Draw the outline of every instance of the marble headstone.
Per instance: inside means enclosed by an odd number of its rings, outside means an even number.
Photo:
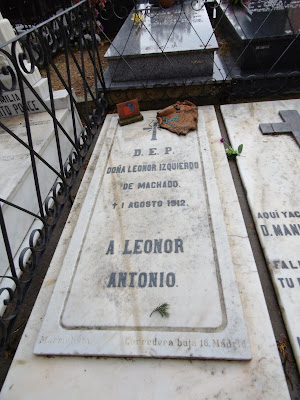
[[[2,88],[0,100],[0,117],[1,121],[0,140],[0,164],[1,168],[0,185],[0,197],[9,202],[34,214],[40,213],[31,162],[30,153],[26,147],[29,143],[28,134],[24,117],[24,107],[29,113],[29,121],[33,149],[57,171],[57,173],[52,172],[42,161],[35,157],[41,200],[43,204],[61,172],[58,154],[58,141],[60,148],[60,153],[63,163],[67,159],[73,147],[74,129],[77,133],[81,131],[82,125],[76,108],[72,116],[69,93],[65,90],[59,90],[52,92],[54,101],[54,113],[58,123],[56,132],[51,115],[46,111],[43,103],[51,110],[49,87],[47,79],[41,77],[39,69],[35,66],[32,74],[27,72],[31,70],[29,62],[24,60],[25,71],[21,68],[19,59],[22,49],[18,41],[15,42],[16,61],[11,61],[12,46],[10,42],[16,38],[13,28],[7,19],[0,19],[0,45],[4,52],[0,52],[0,79]],[[35,229],[43,229],[42,222],[30,214],[4,203],[2,207],[3,215],[10,244],[10,249],[18,278],[23,273],[20,267],[19,258],[23,250],[28,247],[30,233]],[[6,308],[7,288],[15,290],[15,282],[10,278],[11,272],[4,242],[0,234],[0,292],[0,316]],[[16,73],[17,67],[27,82],[23,81],[24,92],[21,93],[19,80],[14,91],[12,89],[12,76],[4,74],[2,68],[9,66]],[[25,263],[30,255],[30,251],[26,251],[23,258]],[[70,139],[61,130],[64,130]]]
[[[73,234],[63,267],[35,347],[35,354],[125,356],[230,359],[250,359],[251,355],[225,227],[202,113],[199,112],[199,128],[184,137],[156,128],[156,112],[151,112],[144,116],[144,121],[123,127],[119,126],[117,117],[112,118],[84,206]],[[169,317],[165,318],[153,310],[166,302],[169,306]]]
[[[34,181],[29,150],[4,129],[0,129],[0,166],[1,170],[0,181],[0,197],[35,214],[39,214],[39,208]],[[28,246],[28,234],[33,230],[33,223],[35,228],[42,228],[41,222],[36,226],[37,220],[31,215],[2,203],[2,209],[10,244],[12,255],[15,259],[16,272],[18,276],[22,273],[19,267],[19,261],[18,257],[23,248]],[[54,126],[51,116],[44,112],[29,115],[29,119],[32,141],[34,150],[50,164],[59,174],[60,170]],[[58,176],[36,157],[37,173],[41,197],[44,202]],[[28,146],[28,140],[24,116],[20,115],[5,119],[5,126]],[[6,274],[10,275],[9,264],[6,254],[5,245],[0,234],[0,289],[14,282],[8,279],[2,279]],[[56,117],[58,121],[70,137],[73,138],[74,130],[71,112],[66,108],[56,111]],[[58,135],[62,160],[66,161],[74,145],[63,133],[58,127]],[[81,122],[77,113],[75,113],[75,122],[78,133],[82,128]],[[7,293],[3,292],[0,298],[0,315],[5,308],[2,299],[7,297]]]
[[[226,126],[232,144],[235,148],[242,142],[244,146],[242,156],[237,159],[239,169],[258,234],[273,282],[294,353],[299,369],[300,369],[300,236],[300,192],[299,188],[300,176],[300,149],[296,139],[292,133],[280,133],[280,126],[286,126],[279,115],[285,116],[290,115],[291,110],[300,113],[300,100],[279,101],[231,105],[225,105],[221,107]],[[265,124],[272,124],[277,133],[265,132]]]
[[[25,81],[23,82],[26,106],[28,113],[32,114],[45,111],[44,107],[35,94],[38,94],[45,103],[48,108],[51,109],[48,81],[46,78],[42,78],[39,70],[35,65],[33,73],[26,73],[31,71],[31,66],[29,60],[24,60],[25,71],[21,66],[20,62],[18,61],[19,68],[23,76],[33,88],[34,92],[31,91]],[[24,114],[24,110],[21,93],[19,87],[19,83],[17,79],[16,89],[12,91],[12,78],[10,74],[6,75],[2,73],[2,66],[10,66],[14,72],[15,70],[15,66],[8,56],[1,52],[0,53],[0,80],[4,87],[4,89],[0,98],[0,117],[11,117]],[[11,23],[6,19],[0,19],[0,46],[16,37]],[[55,108],[57,110],[59,109],[70,108],[70,101],[68,92],[65,90],[58,90],[53,93]],[[15,48],[16,56],[17,60],[22,51],[22,48],[17,40]],[[12,49],[12,44],[1,47],[11,55]]]
[[[0,44],[2,49],[11,54],[12,50],[12,44],[9,44],[5,46],[2,45],[16,37],[15,33],[11,24],[8,19],[0,19]],[[40,72],[36,66],[33,73],[29,74],[24,73],[27,79],[31,85],[33,85],[38,82],[41,78]],[[0,67],[8,65],[14,70],[15,69],[14,65],[10,59],[1,52],[0,55]],[[7,88],[11,87],[11,77],[3,74],[0,68],[0,80],[4,83]],[[16,58],[19,63],[18,56],[22,53],[22,49],[18,41],[15,47]],[[30,67],[26,59],[24,62],[26,69],[30,71]]]

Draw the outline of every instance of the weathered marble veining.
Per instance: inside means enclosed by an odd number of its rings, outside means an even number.
[[[242,180],[247,193],[248,200],[262,246],[273,281],[294,353],[299,369],[300,367],[300,237],[300,192],[299,188],[300,176],[300,149],[295,137],[291,134],[284,133],[264,135],[259,128],[260,124],[273,124],[277,127],[283,124],[279,112],[285,116],[290,109],[300,112],[300,100],[292,100],[232,105],[226,105],[221,107],[226,126],[232,145],[236,148],[240,143],[244,144],[243,154],[237,161]]]

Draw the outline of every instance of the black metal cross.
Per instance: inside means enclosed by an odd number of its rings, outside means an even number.
[[[259,125],[262,134],[280,134],[291,133],[294,137],[300,148],[300,116],[297,110],[288,110],[286,111],[279,111],[280,116],[284,122],[280,123],[265,123]]]

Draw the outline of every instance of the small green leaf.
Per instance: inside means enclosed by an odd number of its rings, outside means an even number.
[[[167,303],[163,303],[163,304],[154,309],[151,313],[150,316],[151,317],[154,312],[159,312],[162,317],[169,317],[169,312],[166,310],[169,308],[169,304]]]
[[[240,144],[238,148],[238,152],[240,155],[243,149],[243,144]]]

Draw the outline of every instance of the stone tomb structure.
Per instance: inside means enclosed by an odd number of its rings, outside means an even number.
[[[44,112],[45,109],[35,94],[36,92],[46,104],[51,109],[48,82],[47,78],[42,78],[38,69],[35,65],[33,73],[26,73],[19,64],[20,70],[27,81],[33,87],[34,92],[31,91],[25,81],[23,82],[26,99],[26,107],[28,112],[33,113]],[[18,80],[16,90],[5,90],[0,98],[0,118],[6,117],[10,117],[23,114],[23,107]],[[0,44],[5,43],[15,38],[15,34],[10,22],[6,19],[0,19]],[[4,75],[1,68],[8,65],[15,71],[15,67],[11,60],[2,53],[0,53],[0,79],[4,86],[8,89],[12,87],[12,79],[10,75]],[[55,105],[55,109],[60,109],[69,108],[69,97],[66,90],[60,90],[53,92]],[[24,66],[27,71],[31,71],[31,63],[24,59]],[[16,44],[16,53],[17,57],[23,52],[19,43]],[[11,53],[11,45],[7,45],[2,48],[9,53]]]
[[[156,128],[154,123],[156,112],[143,112],[144,122],[117,129],[117,116],[110,113],[107,117],[41,290],[0,395],[1,399],[10,400],[18,398],[49,400],[62,395],[76,400],[89,393],[89,399],[109,398],[131,400],[135,398],[163,400],[229,398],[234,400],[255,399],[290,399],[289,394],[250,246],[223,146],[214,107],[200,107],[199,131],[180,138],[167,131]],[[83,351],[92,347],[110,352],[120,338],[120,326],[145,323],[142,330],[127,330],[121,353],[147,352],[152,358],[92,357],[79,357],[73,350]],[[215,282],[216,262],[206,263],[212,260],[210,242],[218,230],[223,236],[223,214],[226,228],[225,247],[229,243],[231,256],[223,246],[220,252],[216,244],[215,261],[224,253],[226,274],[220,276],[221,286]],[[219,357],[244,353],[248,357],[251,347],[251,360],[189,360],[155,359],[167,351],[175,357],[183,356],[189,358],[200,354],[206,346],[206,356]],[[163,238],[169,251],[172,241],[173,251],[161,253],[145,252],[146,240]],[[72,250],[77,258],[83,235],[87,236],[85,246],[90,261],[84,273],[80,270],[83,259],[70,259]],[[165,181],[178,182],[178,187],[164,188],[137,188],[137,183]],[[199,162],[199,168],[160,170],[159,164]],[[215,328],[222,313],[218,292],[224,287],[224,303],[228,322],[226,328]],[[97,333],[99,339],[90,345],[84,332],[90,333],[86,327],[92,323],[94,332],[102,320],[109,324]],[[163,287],[159,286],[160,274],[156,285],[143,287],[146,273],[164,272]],[[74,357],[34,355],[35,342],[46,352],[71,352]],[[210,190],[216,199],[215,184],[217,184],[220,199],[217,219],[204,213],[214,208]],[[169,302],[170,318],[163,318],[156,312],[149,317],[152,310],[164,302]],[[126,272],[126,267],[128,272],[135,273],[132,288],[127,275],[125,287],[118,277],[111,279],[112,273]],[[74,281],[81,274],[81,290],[76,301],[70,280]],[[248,335],[248,345],[243,350],[242,337],[244,330],[240,307],[243,311]],[[103,293],[110,295],[109,308],[110,317],[105,317]],[[138,165],[154,165],[158,166],[157,171],[138,171]],[[213,329],[191,331],[198,317],[198,323]],[[75,336],[71,326],[77,318],[81,335]],[[68,336],[62,336],[57,327],[60,316],[65,332]],[[228,295],[227,283],[232,280],[231,257],[235,275]],[[64,306],[61,301],[66,298],[66,287],[70,288],[70,297]],[[213,161],[215,175],[211,181],[210,155]],[[111,172],[119,166],[126,166],[126,172]],[[151,207],[141,207],[141,201],[151,201]],[[84,314],[79,300],[89,305]],[[109,190],[101,191],[108,181],[113,185]],[[166,275],[175,273],[175,286],[171,274],[166,285]],[[71,278],[69,269],[79,269]],[[240,297],[240,305],[235,295],[237,286]],[[223,340],[227,334],[230,325],[231,338]],[[195,286],[207,294],[195,293]],[[54,326],[48,323],[52,311]],[[176,325],[187,325],[183,331],[179,330]],[[66,308],[74,305],[77,300],[74,312]],[[217,296],[213,300],[209,285]],[[106,226],[100,224],[105,214]],[[103,158],[111,149],[112,156]],[[207,228],[213,226],[213,231],[209,234]],[[191,258],[192,246],[196,255]],[[188,302],[193,298],[202,302]],[[113,321],[118,330],[111,327]]]
[[[300,149],[297,140],[297,131],[292,122],[300,111],[300,100],[286,100],[280,101],[231,105],[225,105],[221,107],[227,130],[233,147],[243,143],[244,149],[242,156],[237,159],[239,171],[244,185],[256,228],[273,282],[294,353],[298,366],[300,370],[300,226],[300,192],[299,188],[300,176]],[[288,122],[282,122],[282,117]]]
[[[300,45],[300,41],[298,36],[300,32],[300,0],[275,1],[267,0],[250,0],[244,5],[234,5],[227,2],[221,2],[220,7],[225,14],[225,20],[229,28],[234,35],[235,42],[232,43],[232,47],[238,46],[240,50],[237,56],[243,52],[240,62],[242,71],[248,71],[269,70],[276,63],[272,71],[275,72],[283,68],[294,69],[298,70],[300,65],[299,57]],[[285,52],[284,56],[277,62],[278,58],[284,53]]]
[[[218,46],[205,6],[198,10],[193,8],[190,1],[184,1],[183,8],[178,4],[166,9],[161,9],[157,7],[150,8],[149,3],[143,3],[138,6],[138,10],[142,13],[142,23],[136,23],[132,20],[135,9],[131,12],[105,55],[108,63],[108,69],[104,72],[109,87],[111,83],[117,84],[126,81],[129,85],[148,82],[175,79],[179,80],[198,77],[212,77],[215,59],[214,54]]]
[[[147,114],[146,120],[123,128],[114,117],[107,132],[92,186],[87,196],[85,212],[78,221],[64,263],[62,272],[35,347],[35,354],[95,355],[237,359],[251,359],[251,353],[235,278],[225,226],[220,210],[221,206],[202,113],[199,113],[199,129],[183,137],[161,130],[154,132],[149,128],[155,120],[155,112]],[[157,311],[150,316],[153,309],[168,302],[170,316],[164,319]]]
[[[2,172],[0,176],[0,197],[12,203],[22,207],[36,214],[40,213],[31,165],[30,152],[7,132],[0,128],[0,166]],[[36,114],[31,114],[29,119],[34,150],[58,171],[60,171],[53,122],[48,113],[43,112]],[[41,228],[41,223],[35,220],[33,216],[2,203],[2,209],[10,242],[12,253],[15,258],[15,264],[19,274],[18,257],[23,247],[28,245],[28,235],[35,228]],[[57,178],[56,174],[40,161],[36,159],[37,168],[42,200],[45,200]],[[25,122],[22,115],[9,118],[5,118],[5,126],[26,143],[28,143]],[[72,138],[73,132],[71,111],[67,108],[56,111],[56,117]],[[72,148],[72,144],[59,128],[60,146],[63,161],[67,159]],[[6,275],[9,270],[4,243],[1,235],[0,250],[2,256],[0,260],[0,275]],[[3,280],[4,287],[8,284],[8,280]],[[77,121],[77,128],[80,129],[80,121]]]

